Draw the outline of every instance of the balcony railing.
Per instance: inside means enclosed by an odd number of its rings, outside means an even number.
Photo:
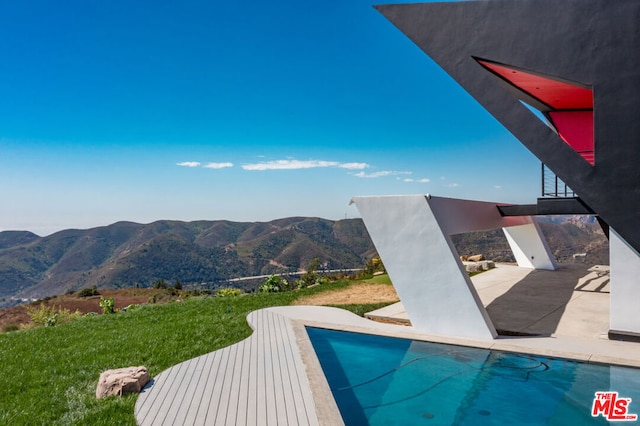
[[[546,166],[542,163],[542,177],[541,184],[542,188],[541,193],[542,197],[565,198],[575,198],[579,196],[560,179]]]

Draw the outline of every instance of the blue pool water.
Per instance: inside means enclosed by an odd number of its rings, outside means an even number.
[[[609,424],[603,416],[592,417],[591,413],[595,391],[617,391],[620,397],[632,398],[627,413],[640,414],[640,369],[610,366],[473,348],[314,328],[308,327],[307,331],[346,425],[566,425]]]

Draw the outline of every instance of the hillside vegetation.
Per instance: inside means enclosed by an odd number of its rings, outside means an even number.
[[[334,221],[316,218],[295,217],[265,222],[198,221],[194,222],[160,221],[145,225],[127,222],[85,230],[66,230],[42,238],[30,232],[14,231],[0,232],[0,308],[19,304],[18,298],[41,298],[95,286],[101,289],[151,287],[158,279],[173,283],[178,280],[187,288],[214,288],[227,285],[222,281],[234,278],[304,270],[314,258],[320,260],[320,269],[360,268],[377,253],[361,220],[357,219]],[[608,243],[598,224],[590,217],[563,216],[548,219],[540,225],[558,262],[582,262],[592,264],[608,264]],[[494,261],[509,262],[514,261],[502,230],[455,235],[454,243],[460,255],[481,254]],[[256,290],[258,282],[243,281],[232,283],[248,291]]]
[[[360,267],[376,253],[361,219],[333,221],[316,218],[287,218],[264,223],[245,223],[225,221],[198,221],[194,222],[160,221],[145,225],[128,222],[119,222],[112,225],[85,230],[65,230],[43,238],[28,232],[6,231],[0,233],[0,307],[15,304],[11,297],[40,298],[94,286],[100,288],[151,287],[155,281],[162,279],[172,282],[178,280],[185,285],[216,282],[232,278],[303,270],[315,258],[320,258],[321,266],[336,269]]]

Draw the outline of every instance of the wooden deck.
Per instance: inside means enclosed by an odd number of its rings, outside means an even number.
[[[318,425],[319,423],[309,382],[300,353],[291,321],[276,310],[264,309],[249,314],[248,319],[255,332],[247,339],[231,346],[184,362],[164,371],[141,393],[135,408],[135,417],[139,425]]]

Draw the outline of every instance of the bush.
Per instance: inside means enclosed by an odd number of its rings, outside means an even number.
[[[82,313],[79,311],[72,312],[68,309],[62,309],[54,306],[52,307],[44,305],[40,305],[38,308],[30,306],[26,308],[28,314],[34,323],[41,326],[54,326],[58,324],[67,323],[72,321],[81,317]]]
[[[15,324],[8,324],[3,327],[3,332],[9,332],[18,331],[19,329],[19,325]]]
[[[158,279],[154,284],[154,288],[157,289],[166,289],[169,287],[164,279]]]
[[[244,293],[241,289],[240,289],[232,287],[228,287],[226,288],[222,288],[216,291],[215,296],[218,297],[231,297],[238,296]]]
[[[364,269],[358,274],[358,278],[368,278],[372,277],[376,273],[386,273],[386,269],[380,257],[374,257],[368,261],[365,265]]]
[[[162,303],[166,303],[175,300],[175,296],[177,295],[177,291],[173,289],[168,289],[166,290],[162,290],[152,295],[148,298],[147,303],[153,304]]]
[[[77,297],[88,297],[100,295],[98,291],[96,286],[94,284],[94,286],[90,288],[86,288],[82,289],[76,293]]]
[[[264,293],[268,293],[285,291],[289,288],[289,284],[287,280],[275,275],[270,275],[265,281],[258,289],[259,292]]]
[[[295,282],[298,289],[305,288],[314,285],[327,283],[328,279],[319,275],[317,271],[319,264],[319,258],[314,258],[309,265],[305,274],[304,274]]]
[[[140,305],[136,304],[131,304],[121,310],[125,311],[123,312],[127,312],[135,310],[140,308]]]
[[[105,298],[101,296],[99,304],[103,311],[103,314],[111,314],[116,313],[115,306],[115,301],[113,297],[105,299]]]

